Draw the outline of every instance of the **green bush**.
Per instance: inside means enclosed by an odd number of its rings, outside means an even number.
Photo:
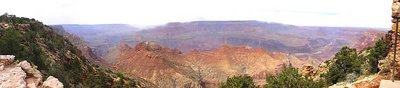
[[[240,76],[235,76],[227,78],[226,82],[221,83],[221,84],[220,88],[257,88],[259,87],[255,85],[252,78],[250,76],[246,75],[242,75]]]
[[[356,74],[360,74],[361,72],[361,67],[362,61],[358,56],[356,50],[356,49],[351,48],[347,47],[343,47],[335,56],[333,60],[334,60],[329,67],[329,71],[325,74],[322,75],[326,80],[329,84],[334,84],[340,81],[348,80],[347,78],[346,80],[346,75],[351,73]]]
[[[380,71],[378,67],[378,61],[383,59],[387,56],[388,52],[386,48],[386,43],[381,39],[377,41],[373,47],[371,47],[371,48],[368,55],[366,57],[368,60],[368,64],[369,70],[368,68],[369,73],[373,74],[378,72]]]
[[[347,77],[346,79],[346,76],[351,76],[351,75],[355,76],[373,74],[379,72],[378,63],[378,61],[383,59],[387,56],[388,50],[387,52],[386,44],[383,39],[379,39],[381,40],[376,41],[375,45],[371,47],[369,47],[362,51],[363,52],[365,53],[358,55],[355,49],[347,47],[343,47],[335,56],[332,63],[330,63],[329,67],[329,71],[321,76],[326,79],[327,82],[331,85],[341,81],[350,80],[350,81],[356,79],[353,77]]]
[[[320,81],[314,82],[313,80],[306,78],[302,77],[298,72],[298,70],[297,68],[289,67],[284,70],[279,74],[276,76],[271,76],[267,77],[266,81],[268,82],[264,85],[264,88],[323,88],[324,86],[324,82]]]
[[[14,29],[10,28],[6,30],[5,31],[5,32],[1,34],[3,36],[0,36],[0,54],[6,55],[15,54],[22,50],[22,49],[21,45],[20,47],[21,41],[19,37],[21,35]]]

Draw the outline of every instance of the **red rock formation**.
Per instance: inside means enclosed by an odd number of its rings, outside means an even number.
[[[173,87],[177,86],[182,87],[189,83],[194,82],[192,79],[188,78],[180,72],[180,69],[176,69],[176,66],[180,65],[173,62],[174,61],[179,58],[179,56],[180,52],[170,49],[161,47],[161,46],[154,44],[150,42],[143,42],[134,47],[135,48],[130,48],[121,54],[120,58],[119,59],[115,65],[116,69],[124,72],[130,75],[141,77],[157,85],[159,85],[159,87]],[[123,46],[126,47],[130,47],[128,46]]]

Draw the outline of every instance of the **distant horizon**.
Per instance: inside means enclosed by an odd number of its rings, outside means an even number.
[[[361,26],[350,26],[352,25],[346,26],[339,26],[321,25],[301,25],[291,24],[280,22],[267,21],[255,20],[198,20],[180,21],[172,21],[164,23],[158,24],[151,24],[147,25],[131,23],[121,23],[123,22],[115,23],[45,23],[45,21],[40,20],[36,18],[33,19],[35,19],[42,22],[47,25],[94,25],[111,24],[124,24],[131,25],[137,27],[146,28],[150,27],[159,26],[165,25],[169,23],[174,23],[178,22],[181,23],[194,22],[201,21],[199,22],[206,21],[255,21],[262,22],[275,23],[287,25],[302,26],[320,27],[348,27],[365,28],[389,28],[392,26],[379,27]],[[18,17],[22,17],[31,18],[33,17],[20,16],[17,14],[13,14],[6,12],[2,14],[4,14],[6,13],[10,15],[16,15]],[[391,25],[391,24],[392,23],[388,24]]]
[[[0,13],[6,13],[13,14],[24,17],[34,18],[50,25],[55,24],[111,24],[116,23],[131,24],[141,26],[145,26],[162,25],[171,22],[208,21],[206,20],[253,20],[273,22],[303,26],[321,26],[344,27],[368,27],[387,28],[391,27],[391,0],[318,0],[296,0],[292,1],[282,0],[4,0],[0,6]]]
[[[193,21],[177,22],[169,22],[164,24],[156,25],[147,25],[143,26],[134,24],[124,23],[115,23],[99,24],[77,24],[73,23],[69,24],[45,24],[48,25],[128,25],[139,28],[140,29],[144,29],[160,26],[164,26],[170,23],[182,23],[199,22],[220,22],[241,21],[245,22],[248,21],[252,21],[263,22],[279,24],[286,25],[290,25],[302,27],[334,27],[343,28],[341,27],[346,28],[370,28],[384,30],[390,30],[390,27],[365,27],[349,26],[318,26],[309,25],[311,26],[296,25],[290,24],[275,22],[260,21],[256,20],[203,20],[199,21]]]

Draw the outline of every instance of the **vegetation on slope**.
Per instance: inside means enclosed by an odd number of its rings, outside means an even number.
[[[334,62],[330,63],[328,72],[325,74],[321,76],[324,77],[328,83],[329,84],[334,84],[341,81],[355,81],[356,78],[362,75],[366,75],[373,74],[379,72],[378,65],[378,61],[383,59],[387,55],[386,44],[382,39],[381,39],[376,42],[374,46],[370,47],[369,47],[364,50],[359,54],[358,54],[354,48],[344,47],[336,54],[332,61]]]
[[[220,88],[257,88],[258,86],[257,87],[253,81],[252,77],[251,77],[247,75],[242,75],[240,76],[235,76],[227,78],[226,82],[221,83],[221,84]]]
[[[383,60],[388,54],[387,47],[385,46],[387,46],[385,42],[383,42],[385,41],[381,39],[379,40],[374,44],[376,45],[372,47],[368,47],[367,49],[369,52],[369,54],[363,57],[367,58],[368,62],[367,68],[369,73],[372,74],[376,73],[380,71],[378,67],[378,62],[379,60]]]
[[[309,78],[303,77],[297,72],[299,72],[297,68],[289,67],[282,71],[283,72],[276,76],[267,77],[266,82],[267,80],[267,84],[263,86],[265,87],[263,88],[320,88],[324,87],[324,82],[320,81],[315,82]]]
[[[328,83],[333,84],[337,83],[337,82],[346,80],[347,73],[348,75],[349,73],[348,77],[350,77],[353,79],[355,79],[361,72],[361,66],[362,62],[361,58],[359,58],[357,53],[355,49],[347,47],[343,47],[335,56],[333,59],[335,60],[329,68],[329,71],[325,74],[323,75],[327,81]],[[352,76],[355,75],[355,77]]]
[[[302,77],[299,73],[298,75],[298,70],[297,68],[289,67],[282,71],[282,73],[281,73],[276,76],[270,76],[266,78],[266,82],[268,82],[262,87],[267,88],[321,88],[325,86],[324,84],[325,83],[321,81],[315,82],[312,80],[308,78]],[[259,86],[255,85],[253,81],[252,77],[245,75],[241,75],[243,76],[234,76],[227,79],[226,82],[221,83],[221,84],[220,88],[259,88]]]
[[[49,27],[44,25],[36,20],[22,17],[17,17],[13,15],[3,14],[5,15],[0,16],[0,23],[7,24],[11,27],[4,29],[0,29],[0,54],[8,54],[15,55],[17,60],[26,60],[32,63],[37,66],[40,71],[46,76],[54,76],[60,80],[67,88],[72,87],[82,87],[99,88],[122,87],[140,87],[139,82],[125,77],[121,74],[117,74],[111,71],[90,63],[86,58],[81,55],[79,50],[75,47],[68,41],[61,36],[53,32]]]

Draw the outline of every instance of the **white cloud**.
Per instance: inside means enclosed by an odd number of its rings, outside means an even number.
[[[94,24],[117,23],[124,23],[140,25],[154,25],[163,24],[167,22],[203,20],[255,20],[271,22],[279,22],[289,24],[299,25],[334,26],[346,26],[369,27],[390,27],[390,8],[392,0],[4,0],[0,6],[0,13],[4,13],[7,12],[19,16],[32,17],[40,20],[48,24]]]

